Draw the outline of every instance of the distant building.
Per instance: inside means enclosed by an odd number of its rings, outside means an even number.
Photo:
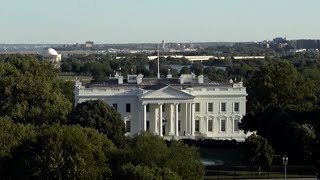
[[[308,39],[302,39],[298,40],[294,40],[290,41],[290,45],[295,49],[320,49],[320,40]]]
[[[232,58],[236,60],[245,60],[260,59],[265,59],[265,56],[233,56]]]
[[[274,49],[282,49],[288,46],[289,45],[289,41],[285,38],[279,37],[275,38],[273,40],[273,45]]]
[[[57,51],[52,48],[49,48],[43,52],[42,55],[43,60],[47,61],[52,64],[53,64],[57,67],[61,66],[60,65],[61,60],[62,56],[62,55],[57,52]]]
[[[165,41],[163,39],[161,45],[162,50],[164,50],[166,47]]]
[[[94,42],[92,41],[86,41],[85,46],[85,47],[90,48],[92,48],[94,46]]]
[[[184,74],[177,78],[173,78],[170,74],[165,78],[143,78],[143,75],[129,75],[125,78],[117,73],[114,77],[100,84],[91,84],[85,87],[77,80],[74,91],[75,97],[75,104],[90,100],[94,100],[99,99],[104,101],[114,108],[122,117],[126,127],[126,136],[133,136],[139,133],[147,131],[154,134],[167,139],[195,139],[199,138],[220,139],[234,139],[238,141],[244,141],[248,135],[244,131],[240,130],[238,125],[241,121],[242,117],[246,114],[246,100],[247,94],[246,89],[241,81],[236,82],[231,80],[227,83],[221,83],[211,82],[202,75],[197,77],[193,74]]]
[[[285,39],[287,38],[278,37],[276,38],[275,39],[274,37],[273,42],[277,44],[280,43],[287,43],[289,42]]]

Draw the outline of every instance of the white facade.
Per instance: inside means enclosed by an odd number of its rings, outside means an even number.
[[[147,131],[166,138],[202,138],[225,139],[235,139],[242,142],[247,136],[243,131],[239,130],[238,125],[246,111],[246,98],[247,94],[242,82],[233,83],[233,82],[222,84],[209,82],[201,76],[197,78],[193,75],[183,75],[178,79],[166,78],[168,79],[143,79],[143,76],[131,75],[129,79],[125,79],[121,76],[117,75],[116,77],[109,80],[102,84],[89,85],[88,87],[83,86],[78,80],[75,86],[75,104],[90,100],[101,99],[117,110],[121,114],[126,125],[127,135],[132,136],[141,132]]]

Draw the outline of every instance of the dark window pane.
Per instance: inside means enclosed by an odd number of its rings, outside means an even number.
[[[150,112],[150,104],[147,104],[146,107],[146,112]]]
[[[224,132],[226,131],[226,120],[221,120],[221,131]]]
[[[209,120],[208,123],[208,131],[211,132],[213,131],[213,120]]]
[[[200,103],[195,103],[195,110],[196,112],[200,112]]]
[[[146,126],[146,130],[149,131],[150,131],[150,121],[145,121],[147,122]]]
[[[226,103],[221,103],[221,112],[225,112],[226,110]]]
[[[112,105],[116,112],[117,110],[117,104],[116,103],[112,104]]]
[[[239,111],[239,103],[234,103],[234,111],[237,112]]]
[[[208,112],[213,112],[213,103],[208,103]]]
[[[198,132],[199,132],[200,126],[200,121],[199,120],[195,120],[195,131]]]
[[[126,106],[126,112],[131,112],[131,104],[127,103]]]
[[[234,120],[234,130],[235,132],[239,131],[239,126],[238,123],[239,125],[239,120]]]
[[[130,132],[131,130],[131,126],[130,121],[126,121],[125,126],[126,124],[126,132]]]

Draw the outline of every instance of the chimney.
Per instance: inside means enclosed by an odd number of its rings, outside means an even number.
[[[168,69],[168,75],[166,77],[167,79],[171,79],[172,78],[172,74],[170,73],[170,69]]]
[[[199,84],[203,84],[204,82],[204,76],[203,75],[199,75],[198,78],[198,82]]]
[[[179,79],[180,84],[184,84],[184,77],[182,76],[180,76]]]
[[[118,76],[118,84],[123,84],[123,76]]]
[[[141,84],[143,80],[143,77],[145,77],[141,74],[140,73],[137,77],[137,84]]]

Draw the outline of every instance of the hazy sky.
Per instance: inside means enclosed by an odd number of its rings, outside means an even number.
[[[167,42],[226,41],[259,41],[265,39],[271,39],[277,36],[285,36],[289,39],[308,38],[315,38],[320,39],[320,0],[50,0],[0,0],[0,43],[82,43],[87,40],[91,40],[97,43],[123,43],[158,42],[163,39]]]

